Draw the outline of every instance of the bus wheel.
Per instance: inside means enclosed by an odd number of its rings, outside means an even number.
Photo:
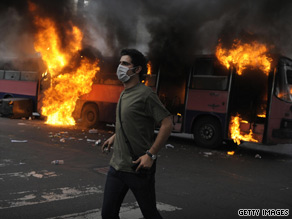
[[[220,124],[216,119],[208,117],[204,117],[195,122],[193,130],[194,140],[196,144],[196,145],[208,148],[216,148],[222,145],[222,134]]]
[[[94,104],[88,104],[83,107],[82,112],[81,118],[82,120],[82,124],[88,128],[90,128],[96,126],[98,122],[98,109],[96,105]]]

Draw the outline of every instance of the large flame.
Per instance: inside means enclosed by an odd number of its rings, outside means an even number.
[[[239,40],[235,40],[233,44],[231,49],[229,50],[222,48],[222,43],[219,43],[216,49],[216,55],[218,59],[222,64],[228,68],[232,65],[234,65],[236,69],[238,74],[241,75],[244,70],[248,67],[256,68],[262,70],[267,76],[271,68],[272,59],[266,55],[268,51],[267,47],[263,44],[256,42],[255,41],[249,44],[243,43]]]
[[[34,47],[37,52],[41,53],[43,60],[47,67],[47,71],[51,76],[51,87],[45,91],[43,101],[42,114],[47,117],[46,123],[56,125],[75,125],[75,121],[72,116],[78,97],[86,93],[90,92],[92,84],[92,80],[99,69],[97,59],[93,64],[86,58],[79,59],[79,63],[73,63],[73,57],[80,56],[78,53],[82,46],[82,41],[83,35],[79,28],[71,23],[67,26],[69,27],[66,32],[66,46],[62,45],[62,42],[57,30],[57,25],[53,20],[34,15],[34,21],[37,31],[35,35]],[[30,11],[34,14],[37,8],[33,3],[30,3]],[[64,70],[68,68],[72,70]]]
[[[238,115],[234,117],[231,117],[230,128],[231,137],[236,144],[238,145],[242,142],[240,141],[258,142],[257,140],[253,138],[253,133],[251,129],[250,130],[249,134],[242,135],[240,131],[240,123],[247,123],[247,121],[242,120],[240,117],[240,115]]]
[[[231,49],[226,49],[222,47],[222,43],[220,41],[216,49],[216,56],[221,63],[229,69],[230,66],[234,66],[238,75],[242,75],[243,71],[248,67],[254,69],[258,69],[265,73],[268,76],[271,69],[271,65],[272,59],[267,55],[268,49],[266,45],[259,43],[255,41],[249,44],[247,43],[243,43],[239,40],[234,40],[234,42]],[[235,143],[239,145],[241,141],[245,141],[258,142],[257,140],[253,138],[253,133],[251,128],[249,134],[242,135],[240,129],[240,123],[246,122],[241,119],[239,114],[236,116],[231,118],[230,127],[230,131],[231,137]],[[265,113],[257,116],[261,117],[265,117]]]

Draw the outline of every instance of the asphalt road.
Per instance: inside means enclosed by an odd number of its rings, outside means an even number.
[[[89,130],[78,127],[57,127],[46,125],[42,120],[13,120],[6,118],[0,118],[0,186],[1,190],[0,203],[0,218],[76,218],[100,218],[100,210],[102,205],[103,191],[110,155],[102,154],[100,150],[100,144],[113,133],[108,129],[97,129],[98,133],[89,133]],[[267,218],[262,215],[268,213],[288,212],[290,219],[292,214],[292,145],[276,146],[271,147],[247,144],[239,147],[231,148],[227,146],[219,150],[211,150],[198,147],[194,145],[192,139],[172,136],[167,142],[168,146],[162,149],[159,155],[156,179],[157,204],[162,216],[169,219],[188,219],[239,218],[238,213],[247,212],[239,209],[255,209],[254,214],[261,218]],[[122,207],[120,217],[124,219],[143,218],[132,194],[128,193]],[[58,165],[50,164],[54,160],[64,160],[64,164]],[[226,153],[231,150],[235,150],[234,156]],[[101,143],[96,146],[95,141],[100,139]]]

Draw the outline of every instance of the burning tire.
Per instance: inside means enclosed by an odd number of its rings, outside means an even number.
[[[220,124],[216,119],[208,117],[204,117],[195,122],[193,130],[194,140],[196,144],[196,145],[208,148],[216,148],[222,145],[222,133]]]
[[[96,105],[94,104],[88,104],[83,107],[81,116],[82,122],[83,125],[89,128],[96,126],[98,122],[98,109]]]

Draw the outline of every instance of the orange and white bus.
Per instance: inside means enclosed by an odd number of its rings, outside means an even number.
[[[273,57],[270,71],[265,75],[262,70],[247,67],[241,76],[237,74],[236,68],[232,68],[228,69],[220,63],[215,56],[201,56],[194,59],[194,62],[188,67],[182,66],[181,68],[173,70],[166,65],[161,67],[161,78],[158,93],[165,106],[173,113],[174,131],[193,134],[196,144],[204,147],[213,148],[220,146],[223,140],[232,140],[238,144],[242,142],[256,142],[264,144],[269,144],[292,143],[292,60],[285,57]]]

